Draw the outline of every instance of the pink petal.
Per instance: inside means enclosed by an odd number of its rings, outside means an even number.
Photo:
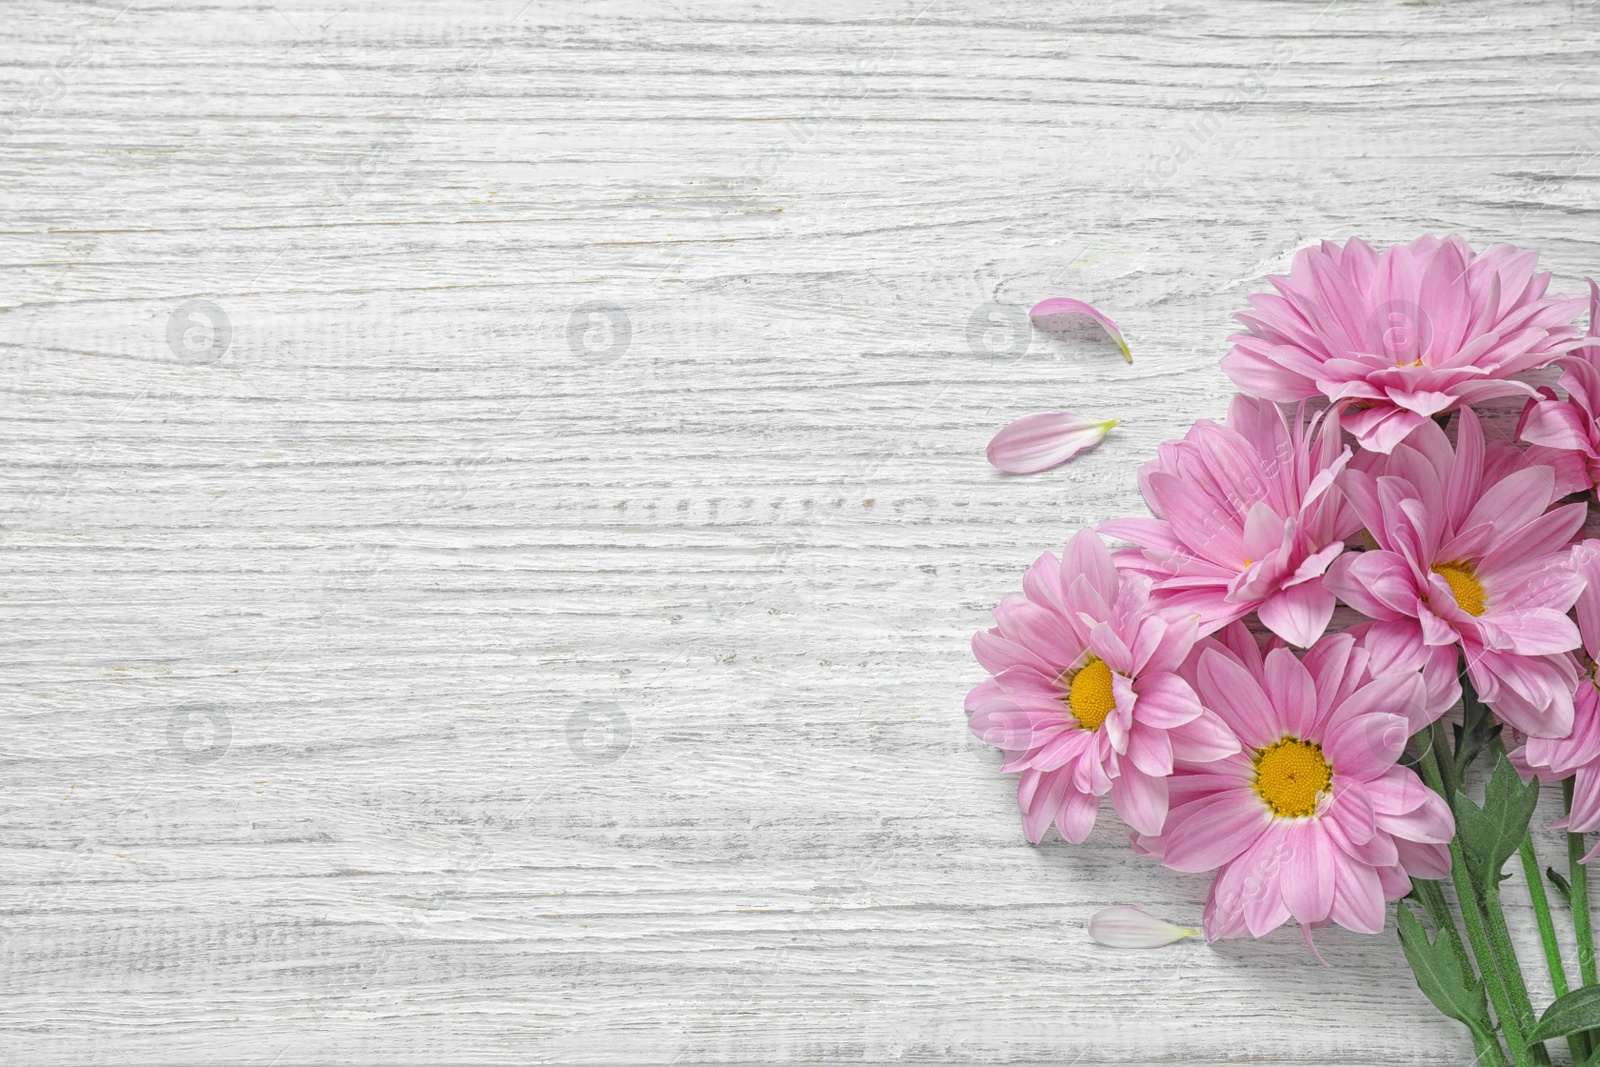
[[[1464,529],[1485,522],[1494,523],[1499,530],[1515,530],[1533,521],[1542,514],[1554,498],[1552,480],[1548,469],[1534,467],[1511,473],[1487,489],[1474,505],[1467,517],[1460,525]]]
[[[1063,794],[1055,821],[1064,838],[1074,844],[1080,843],[1087,838],[1095,822],[1098,806],[1098,798],[1069,789]]]
[[[1301,923],[1319,923],[1325,921],[1332,906],[1335,869],[1332,844],[1317,825],[1308,824],[1294,827],[1286,837],[1284,858],[1281,867],[1282,895],[1292,918]]]
[[[1533,608],[1516,612],[1505,617],[1495,616],[1494,623],[1512,643],[1508,651],[1523,655],[1550,655],[1569,651],[1579,646],[1580,642],[1578,630],[1566,615],[1548,608]]]
[[[1068,543],[1062,554],[1061,581],[1084,579],[1108,606],[1117,598],[1118,576],[1111,556],[1098,534],[1090,529],[1081,529]]]
[[[1426,417],[1404,409],[1375,407],[1345,415],[1344,424],[1356,437],[1362,447],[1371,451],[1388,454],[1414,430],[1430,422]]]
[[[1239,388],[1252,394],[1276,401],[1291,402],[1316,396],[1317,390],[1313,382],[1305,376],[1287,368],[1266,355],[1250,351],[1241,345],[1235,345],[1221,360],[1222,370]]]
[[[1177,926],[1160,920],[1137,908],[1129,906],[1117,906],[1099,910],[1089,919],[1088,932],[1091,939],[1099,944],[1122,949],[1160,947],[1199,933],[1197,929]]]
[[[1394,839],[1401,866],[1409,877],[1434,880],[1450,877],[1451,861],[1447,845],[1414,843],[1403,839]]]
[[[1307,721],[1322,721],[1353,689],[1356,681],[1372,657],[1364,648],[1357,647],[1354,634],[1343,632],[1319,641],[1305,654],[1303,662],[1313,677],[1316,694],[1316,705],[1311,713],[1301,713]]]
[[[1578,769],[1574,776],[1574,793],[1568,829],[1573,832],[1588,832],[1600,828],[1600,772],[1600,768],[1591,766]]]
[[[1334,541],[1305,559],[1290,578],[1283,583],[1287,586],[1297,585],[1319,578],[1325,574],[1328,568],[1346,549],[1346,545],[1341,541]]]
[[[1177,475],[1163,471],[1155,471],[1143,479],[1144,488],[1153,508],[1159,507],[1175,529],[1194,531],[1199,535],[1190,546],[1201,558],[1213,561],[1226,561],[1241,568],[1249,556],[1240,528],[1227,516],[1220,514],[1217,501],[1202,488]]]
[[[1336,774],[1333,784],[1333,797],[1321,813],[1321,823],[1331,828],[1337,828],[1343,839],[1350,843],[1352,856],[1363,849],[1377,833],[1376,816],[1371,795],[1362,783]]]
[[[1378,828],[1398,839],[1427,844],[1448,844],[1455,832],[1453,818],[1447,805],[1441,797],[1429,790],[1429,795],[1422,804],[1412,811],[1399,815],[1379,814],[1375,817]],[[1403,768],[1399,768],[1407,774],[1413,773]]]
[[[1049,298],[1034,306],[1029,313],[1031,320],[1056,315],[1073,314],[1086,316],[1100,325],[1117,345],[1128,363],[1132,362],[1131,352],[1117,324],[1097,309],[1085,302],[1069,298]]]
[[[1116,813],[1137,833],[1150,836],[1161,834],[1168,812],[1168,781],[1166,777],[1145,774],[1136,767],[1125,764],[1120,775],[1113,783],[1110,795]]]
[[[1586,585],[1575,604],[1575,612],[1585,651],[1593,658],[1600,652],[1600,541],[1589,540],[1583,542],[1574,549],[1571,556],[1574,569],[1585,580]]]
[[[1236,736],[1214,712],[1203,711],[1200,715],[1188,723],[1168,731],[1168,737],[1173,749],[1174,757],[1191,763],[1210,763],[1242,751]]]
[[[1157,615],[1143,620],[1134,648],[1136,669],[1141,673],[1157,674],[1177,670],[1188,656],[1198,637],[1198,622],[1192,618],[1167,620]]]
[[[1201,656],[1196,675],[1199,694],[1204,705],[1219,716],[1245,743],[1255,747],[1264,746],[1278,739],[1282,732],[1281,722],[1256,679],[1248,670],[1217,649],[1211,647]]]
[[[1018,798],[1025,836],[1034,844],[1041,842],[1059,808],[1063,797],[1069,790],[1068,774],[1064,771],[1048,772],[1026,770],[1019,777]]]
[[[1242,902],[1246,892],[1246,872],[1240,869],[1240,865],[1230,865],[1223,868],[1214,880],[1205,907],[1203,926],[1207,941],[1212,942],[1224,938],[1241,937],[1248,932],[1244,922]]]
[[[1068,728],[1050,738],[1027,757],[1027,765],[1042,771],[1053,771],[1076,763],[1094,743],[1093,735],[1082,729]]]
[[[1590,450],[1589,435],[1591,428],[1574,405],[1553,400],[1531,401],[1524,412],[1518,435],[1524,441],[1553,448],[1586,452]]]
[[[1273,554],[1283,547],[1285,541],[1286,521],[1264,500],[1251,505],[1245,515],[1243,536],[1246,554],[1253,559],[1262,559]]]
[[[1374,712],[1340,720],[1330,731],[1324,743],[1326,753],[1339,773],[1362,779],[1376,776],[1395,764],[1410,734],[1409,721],[1405,716],[1380,712]],[[1415,684],[1419,704],[1422,691],[1420,678],[1412,674],[1409,679]]]
[[[1295,736],[1307,736],[1317,716],[1317,697],[1314,679],[1305,665],[1288,648],[1276,648],[1265,657],[1265,690],[1268,700],[1278,710],[1284,731]]]
[[[1313,580],[1281,590],[1261,603],[1257,609],[1261,623],[1288,642],[1299,647],[1309,647],[1321,637],[1331,619],[1335,605],[1335,596],[1325,588],[1321,580]]]
[[[1249,872],[1245,878],[1243,908],[1246,925],[1252,936],[1261,937],[1289,919],[1289,910],[1283,896],[1283,861],[1288,827],[1280,823],[1274,825],[1232,863],[1231,867],[1243,867]]]
[[[1167,828],[1162,863],[1175,870],[1196,873],[1213,869],[1232,860],[1253,843],[1269,826],[1272,818],[1265,804],[1246,789],[1234,789],[1186,806],[1182,820]]]
[[[1469,676],[1485,701],[1505,723],[1524,733],[1539,737],[1564,738],[1571,732],[1574,721],[1573,689],[1577,680],[1577,668],[1570,655],[1552,656],[1519,656],[1486,650],[1468,657]]]
[[[1338,871],[1330,917],[1340,925],[1355,932],[1374,934],[1381,932],[1385,918],[1384,898],[1380,879],[1374,869],[1354,859],[1335,854],[1335,861]]]
[[[1096,421],[1071,412],[1031,414],[1005,426],[989,443],[987,453],[989,463],[1009,474],[1032,474],[1059,465],[1099,443],[1121,420]]]
[[[1442,392],[1422,390],[1410,392],[1392,387],[1387,387],[1386,392],[1390,400],[1400,407],[1424,416],[1432,416],[1451,407],[1457,401],[1454,396]]]
[[[1128,761],[1121,764],[1124,775],[1131,765],[1147,775],[1154,777],[1165,777],[1173,772],[1173,751],[1166,731],[1136,725],[1130,734],[1127,753]],[[1154,834],[1159,830],[1140,830],[1145,833]]]
[[[1366,782],[1366,789],[1376,813],[1380,815],[1400,815],[1416,810],[1437,794],[1427,787],[1415,773],[1404,768],[1388,771],[1383,777]]]
[[[1411,570],[1399,553],[1384,551],[1369,551],[1344,555],[1333,562],[1323,580],[1324,587],[1357,611],[1379,620],[1393,620],[1412,613],[1407,608],[1416,602],[1417,595]]]
[[[1431,646],[1453,646],[1459,639],[1457,632],[1437,614],[1427,608],[1420,608],[1417,617],[1420,624],[1424,644]],[[1429,580],[1434,586],[1432,602],[1437,603],[1443,608],[1453,597],[1453,593],[1440,577],[1436,575]]]
[[[1013,666],[1020,664],[1030,666],[1042,673],[1058,673],[1060,669],[1025,646],[999,634],[998,630],[975,632],[972,641],[973,656],[985,670],[997,675]]]
[[[1415,671],[1402,671],[1380,676],[1356,691],[1335,710],[1327,726],[1324,746],[1339,772],[1365,779],[1376,776],[1395,763],[1410,734],[1411,713],[1420,711],[1426,700],[1426,691],[1421,675]]]
[[[1176,674],[1167,672],[1141,674],[1134,686],[1138,699],[1134,716],[1136,722],[1160,729],[1171,729],[1193,721],[1203,710],[1192,688]]]

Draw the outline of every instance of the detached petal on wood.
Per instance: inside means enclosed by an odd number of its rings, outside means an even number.
[[[1111,429],[1120,424],[1120,420],[1094,420],[1072,412],[1034,414],[1021,418],[1004,427],[989,443],[987,453],[988,461],[1002,471],[1012,474],[1031,474],[1059,465],[1099,443]]]
[[[1088,924],[1088,932],[1091,939],[1100,944],[1115,948],[1157,948],[1203,932],[1197,928],[1177,926],[1154,917],[1138,908],[1129,906],[1118,906],[1100,910],[1093,915]]]
[[[1110,318],[1086,302],[1069,298],[1050,298],[1039,303],[1030,310],[1030,318],[1035,319],[1058,315],[1072,314],[1085,316],[1098,323],[1118,346],[1127,362],[1132,363],[1131,352],[1117,324]]]

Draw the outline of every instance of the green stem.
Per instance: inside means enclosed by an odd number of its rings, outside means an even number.
[[[1568,832],[1567,840],[1570,874],[1571,900],[1578,950],[1580,973],[1583,985],[1600,984],[1600,976],[1597,972],[1587,878],[1587,866],[1580,862],[1586,850],[1583,834]],[[1570,813],[1574,781],[1569,777],[1562,782],[1565,813]]]
[[[1494,954],[1507,988],[1508,997],[1524,1032],[1531,1031],[1537,1023],[1515,948],[1503,912],[1498,885],[1490,884],[1484,891],[1484,910],[1487,921],[1487,931]],[[1529,1045],[1535,1064],[1548,1065],[1550,1061],[1543,1043]],[[1498,872],[1490,872],[1489,879],[1498,879]]]
[[[1580,861],[1586,850],[1583,833],[1570,833],[1566,834],[1569,863],[1570,891],[1570,903],[1573,916],[1581,983],[1586,986],[1600,983],[1600,977],[1597,973],[1587,878],[1587,867]],[[1564,813],[1570,815],[1574,784],[1573,778],[1569,777],[1562,781]],[[1574,1051],[1574,1063],[1587,1063],[1595,1050],[1591,1034],[1586,1032],[1577,1036],[1587,1051],[1585,1058],[1580,1060]]]
[[[1469,1025],[1469,1030],[1477,1056],[1474,1062],[1474,1067],[1508,1067],[1504,1052],[1493,1032],[1476,1025]]]
[[[1530,836],[1525,836],[1518,849],[1535,913],[1555,995],[1558,998],[1567,994],[1568,989],[1561,952],[1557,939],[1540,868],[1533,847]]]
[[[1488,872],[1483,889],[1483,900],[1487,922],[1487,929],[1493,950],[1500,965],[1510,999],[1525,1033],[1536,1027],[1538,1017],[1533,1010],[1518,956],[1506,922],[1501,899],[1501,870]],[[1549,1064],[1548,1052],[1540,1042],[1530,1047],[1536,1063]],[[1497,738],[1490,747],[1491,761],[1505,755],[1503,746]]]
[[[1532,1062],[1518,1016],[1513,1009],[1499,968],[1485,932],[1483,910],[1473,887],[1458,838],[1452,837],[1449,846],[1451,861],[1451,875],[1466,928],[1469,941],[1498,1023],[1516,1067],[1526,1067]],[[1439,729],[1420,764],[1426,783],[1444,798],[1453,810],[1452,793],[1447,792],[1442,768],[1447,763],[1445,747],[1441,744],[1443,733]]]
[[[1474,955],[1494,1007],[1496,1017],[1514,1061],[1520,1067],[1532,1063],[1523,1033],[1520,1017],[1513,1008],[1499,964],[1486,936],[1483,910],[1474,890],[1459,843],[1453,839],[1449,847],[1452,860],[1452,877]]]
[[[1519,847],[1519,854],[1537,920],[1555,997],[1559,998],[1567,994],[1568,988],[1560,947],[1557,938],[1540,867],[1532,845],[1531,836],[1525,835]],[[1567,1042],[1574,1064],[1586,1063],[1590,1050],[1585,1034],[1568,1035]]]

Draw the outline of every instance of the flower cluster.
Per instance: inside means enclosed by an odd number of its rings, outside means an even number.
[[[1138,471],[1150,517],[1120,518],[1074,534],[1060,555],[1041,555],[972,646],[988,675],[966,699],[972,731],[1004,752],[1028,839],[1039,843],[1053,826],[1071,843],[1090,835],[1104,798],[1131,831],[1134,850],[1181,872],[1215,872],[1202,926],[1208,939],[1264,934],[1290,921],[1309,933],[1329,923],[1372,934],[1416,881],[1451,877],[1455,797],[1427,775],[1443,717],[1461,700],[1485,711],[1476,735],[1528,777],[1571,782],[1570,831],[1600,830],[1600,541],[1580,541],[1589,496],[1600,481],[1600,342],[1577,323],[1588,305],[1592,330],[1600,301],[1549,295],[1535,254],[1502,245],[1475,253],[1462,239],[1426,237],[1377,252],[1359,239],[1302,250],[1274,293],[1254,295],[1221,365],[1241,390],[1221,423],[1202,419]],[[1035,470],[1081,448],[1082,416],[1054,416],[1063,438],[1052,452],[1054,424],[1023,421],[996,438],[1003,470]],[[1528,399],[1514,441],[1474,406],[1518,395]],[[1120,913],[1105,923],[1121,941],[1136,940],[1143,920]],[[1529,370],[1559,366],[1561,391],[1525,381]],[[1184,934],[1180,928],[1155,924],[1154,942]]]

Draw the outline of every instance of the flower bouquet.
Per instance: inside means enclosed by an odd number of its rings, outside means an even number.
[[[1600,1063],[1600,1007],[1583,834],[1600,826],[1600,540],[1582,539],[1588,504],[1600,476],[1600,314],[1600,287],[1585,298],[1551,295],[1534,253],[1502,245],[1475,253],[1462,239],[1426,237],[1379,252],[1357,239],[1302,250],[1273,292],[1253,296],[1221,365],[1240,390],[1222,423],[1202,419],[1138,472],[1151,517],[1117,519],[1073,535],[1060,555],[1041,555],[972,646],[988,677],[966,698],[972,731],[1005,754],[1002,771],[1016,774],[1023,832],[1037,844],[1053,826],[1071,843],[1085,840],[1107,798],[1139,854],[1179,871],[1213,875],[1201,930],[1169,925],[1130,907],[1104,910],[1089,923],[1094,939],[1121,947],[1152,947],[1198,933],[1213,941],[1297,924],[1312,952],[1319,926],[1379,934],[1394,901],[1400,945],[1422,991],[1442,1013],[1466,1025],[1483,1064],[1548,1064],[1547,1043],[1565,1040],[1575,1064]],[[1011,474],[1040,471],[1093,446],[1116,424],[1065,412],[1019,419],[990,443],[989,459]],[[1515,856],[1525,877],[1556,999],[1536,1012],[1504,917],[1500,887]],[[1568,875],[1542,868],[1527,832],[1541,785],[1560,784]],[[1115,323],[1086,304],[1062,298],[1035,307],[1034,316],[1090,315],[1128,352]],[[1526,397],[1515,432],[1505,433],[1475,408],[1489,400]],[[1562,958],[1556,923],[1571,921],[1578,950],[1575,986]],[[1545,366],[1560,370],[1560,391],[1525,379]]]

